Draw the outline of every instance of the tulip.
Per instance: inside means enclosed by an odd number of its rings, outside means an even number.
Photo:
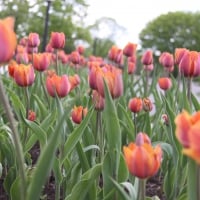
[[[71,113],[71,117],[74,123],[79,124],[80,124],[83,119],[86,115],[88,111],[87,108],[83,108],[82,106],[77,106],[79,107],[75,106],[74,107]]]
[[[131,99],[130,99],[128,104],[128,108],[132,111],[130,112],[136,113],[140,112],[142,110],[143,106],[143,102],[141,98],[135,97]]]
[[[74,74],[76,75],[70,76],[68,77],[70,84],[70,92],[72,90],[80,84],[80,78],[78,74]]]
[[[18,64],[25,63],[23,64],[28,64],[29,60],[28,53],[25,51],[21,53],[17,53],[15,57]]]
[[[34,111],[30,110],[28,112],[28,120],[33,121],[37,120],[36,119],[36,113]]]
[[[33,64],[34,68],[38,71],[45,71],[49,66],[51,61],[50,54],[46,53],[41,53],[35,54],[34,52],[33,57]]]
[[[65,75],[59,76],[55,74],[51,76],[47,76],[46,81],[46,87],[48,92],[50,96],[55,97],[56,95],[61,98],[66,96],[69,93],[70,89],[70,83],[68,79],[67,75]]]
[[[105,103],[105,99],[95,90],[93,90],[92,95],[92,99],[94,103],[95,107],[96,110],[100,111],[104,109]]]
[[[188,51],[186,52],[185,52],[179,64],[179,68],[181,73],[186,77],[196,77],[200,75],[200,53],[199,53],[195,51]]]
[[[154,147],[151,144],[151,142],[147,134],[143,133],[139,133],[136,138],[136,142],[134,144],[133,142],[128,145],[128,147],[124,145],[123,150],[124,154],[126,163],[129,171],[132,175],[137,177],[141,179],[145,179],[154,176],[158,171],[160,167],[162,158],[162,150],[160,146],[158,145]]]
[[[172,68],[174,65],[174,59],[172,54],[168,52],[163,52],[159,58],[159,60],[160,64],[161,64],[166,68]]]
[[[112,46],[108,53],[108,58],[112,61],[120,65],[124,64],[123,63],[123,50],[118,48],[117,46]]]
[[[158,81],[159,87],[163,90],[167,90],[171,88],[172,84],[172,82],[170,78],[166,77],[161,77],[163,78],[159,78]]]
[[[14,28],[14,18],[10,17],[8,17],[4,19],[0,19],[0,63],[3,63],[7,62],[13,57],[17,42],[16,35],[13,30]]]
[[[180,114],[177,115],[175,119],[176,129],[176,136],[178,140],[183,146],[183,154],[184,154],[196,161],[199,165],[200,163],[200,148],[199,144],[200,132],[200,111],[197,112],[192,115],[190,115],[187,111],[183,110]]]
[[[182,58],[186,51],[187,53],[189,50],[185,48],[176,48],[175,51],[175,64],[178,65],[179,65],[180,62]]]
[[[38,47],[40,44],[40,39],[38,34],[36,33],[30,33],[28,37],[28,47],[33,48]]]
[[[20,64],[14,68],[14,72],[13,76],[15,80],[15,81],[19,86],[24,87],[32,85],[35,79],[35,75],[33,67],[30,63],[29,65]]]
[[[57,32],[52,32],[51,34],[50,43],[51,47],[55,49],[59,49],[64,48],[65,44],[65,35],[62,31],[61,33]]]
[[[149,112],[153,109],[153,105],[150,99],[148,98],[143,98],[142,102],[143,101],[142,107],[143,105],[143,110],[147,112]]]
[[[81,55],[84,53],[85,49],[83,46],[79,45],[76,49],[79,53]]]
[[[147,50],[142,56],[141,61],[143,65],[149,65],[153,64],[153,52],[151,50]]]
[[[50,43],[48,43],[45,48],[45,51],[51,53],[53,53],[54,52],[54,48],[52,47]]]
[[[137,44],[131,43],[130,42],[124,47],[123,52],[123,53],[126,57],[130,57],[134,56],[135,52],[136,53]]]
[[[14,72],[16,67],[18,67],[18,65],[16,61],[15,60],[11,60],[8,65],[8,72],[11,77],[14,78]]]
[[[76,64],[80,64],[80,55],[78,51],[73,51],[70,55],[70,60],[73,64],[78,65]]]

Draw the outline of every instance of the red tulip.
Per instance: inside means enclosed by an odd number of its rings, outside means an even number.
[[[196,51],[188,51],[186,52],[185,52],[179,64],[179,68],[181,73],[186,77],[196,77],[200,75],[200,53],[199,53]]]
[[[129,100],[128,108],[132,111],[130,112],[136,113],[140,112],[142,110],[143,106],[143,102],[141,98],[135,97]]]
[[[57,32],[52,32],[51,34],[50,43],[51,47],[55,49],[59,49],[64,48],[65,44],[65,35],[62,31],[61,33]]]
[[[153,64],[153,52],[151,50],[147,50],[142,56],[141,61],[143,65],[149,65]]]
[[[28,47],[34,48],[39,46],[40,45],[40,41],[39,34],[37,33],[30,33],[28,37]]]
[[[159,78],[158,81],[159,87],[163,90],[167,90],[171,88],[172,84],[172,82],[170,78],[166,77],[161,77],[163,78]]]
[[[137,44],[131,43],[130,42],[124,47],[123,52],[123,54],[128,57],[130,57],[134,56],[136,52]]]

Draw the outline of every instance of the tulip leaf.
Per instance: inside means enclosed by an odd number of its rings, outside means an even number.
[[[55,153],[61,136],[60,132],[65,118],[65,114],[63,114],[60,118],[56,127],[54,131],[51,135],[40,156],[36,165],[35,171],[33,173],[32,178],[30,184],[28,188],[27,195],[27,199],[32,200],[39,199],[40,194],[42,189],[42,187],[45,183],[46,179],[49,174],[49,173],[52,168],[53,162],[55,158]]]
[[[91,108],[89,112],[88,112],[86,116],[81,123],[69,136],[65,144],[64,145],[64,155],[65,155],[62,159],[61,163],[65,162],[64,161],[67,157],[72,151],[76,145],[79,141],[81,137],[84,132],[85,128],[89,125],[88,124],[93,112],[93,108]]]
[[[73,188],[72,193],[64,200],[81,200],[85,198],[89,191],[91,187],[92,187],[96,180],[99,176],[101,172],[101,164],[97,164],[99,165],[95,165],[95,166],[84,173],[81,178],[81,182],[80,180]]]
[[[111,178],[110,178],[113,185],[116,189],[117,190],[119,195],[120,195],[120,200],[135,200],[137,199],[133,196],[131,197],[127,194],[122,186],[123,185],[121,185],[113,179]]]

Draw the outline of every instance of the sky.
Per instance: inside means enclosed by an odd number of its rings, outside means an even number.
[[[183,11],[196,12],[200,11],[200,0],[141,0],[88,0],[89,7],[88,10],[88,14],[87,23],[90,24],[94,23],[96,19],[103,17],[110,17],[116,20],[118,24],[127,30],[122,33],[118,34],[115,40],[117,45],[122,48],[129,42],[135,43],[139,44],[139,35],[140,31],[144,28],[148,22],[153,20],[162,14],[167,14],[168,12]],[[101,30],[102,36],[107,30]]]

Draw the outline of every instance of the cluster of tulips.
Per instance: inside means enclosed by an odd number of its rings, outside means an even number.
[[[200,75],[200,53],[184,48],[176,48],[175,53],[163,52],[159,58],[159,69],[154,63],[153,50],[146,50],[139,59],[142,66],[140,74],[136,75],[138,61],[137,44],[129,42],[123,49],[113,46],[109,50],[107,59],[94,56],[84,57],[84,46],[79,46],[69,54],[65,53],[66,38],[64,33],[52,32],[44,53],[39,53],[40,39],[38,33],[32,33],[18,41],[13,29],[15,20],[11,17],[0,20],[0,64],[6,68],[1,77],[0,88],[2,120],[10,127],[9,136],[13,142],[12,147],[16,150],[14,161],[18,162],[14,174],[6,172],[14,165],[5,164],[8,159],[0,146],[0,163],[3,167],[4,188],[12,199],[30,200],[42,198],[43,188],[52,170],[56,181],[55,199],[124,199],[128,200],[133,199],[142,200],[146,199],[146,183],[152,176],[164,177],[162,193],[169,199],[183,199],[196,200],[200,198],[199,190],[200,154],[199,141],[200,135],[199,114],[200,105],[192,90],[192,80]],[[29,161],[26,155],[39,140],[41,153],[35,166]],[[173,71],[177,66],[178,76],[174,78]],[[30,173],[30,166],[36,168]],[[154,106],[156,112],[151,114]],[[2,134],[6,130],[2,128]]]

